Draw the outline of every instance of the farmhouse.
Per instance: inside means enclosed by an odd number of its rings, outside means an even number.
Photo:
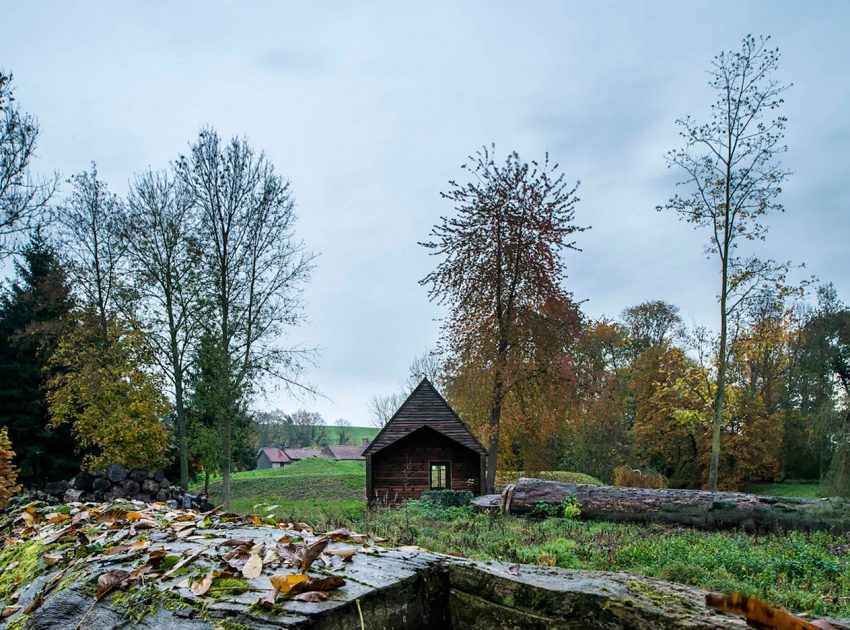
[[[363,451],[368,444],[368,439],[364,439],[364,446],[346,445],[328,445],[322,448],[322,456],[333,460],[340,461],[357,460],[364,461]]]
[[[423,379],[365,450],[366,466],[366,490],[369,504],[382,503],[392,504],[410,498],[419,498],[423,492],[432,489],[471,490],[475,495],[484,494],[486,450],[428,380]]]
[[[272,447],[262,447],[257,454],[257,462],[256,469],[278,468],[291,463],[293,461],[283,450]]]

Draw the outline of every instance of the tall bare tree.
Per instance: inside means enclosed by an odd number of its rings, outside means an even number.
[[[720,326],[716,386],[714,396],[709,488],[716,490],[728,362],[728,326],[730,317],[765,282],[782,283],[787,267],[739,255],[738,246],[743,242],[764,239],[768,229],[762,220],[770,211],[784,211],[778,200],[782,184],[789,174],[777,158],[788,149],[783,143],[786,118],[778,113],[788,86],[775,79],[780,57],[778,48],[769,48],[769,38],[749,35],[743,39],[740,50],[722,52],[713,59],[709,84],[717,95],[707,122],[700,123],[689,117],[677,120],[685,146],[666,155],[668,166],[683,170],[686,178],[679,183],[688,189],[688,193],[672,197],[662,208],[676,212],[680,218],[707,232],[708,240],[706,251],[716,261],[720,275],[719,296]]]
[[[187,371],[193,342],[198,338],[204,311],[200,298],[200,254],[197,239],[198,222],[190,199],[167,173],[148,171],[136,177],[128,196],[126,219],[122,230],[128,258],[129,284],[132,288],[135,317],[151,346],[160,368],[170,382],[175,406],[175,422],[181,487],[188,488],[188,433],[185,394]]]
[[[568,186],[557,164],[551,164],[547,156],[542,163],[522,161],[517,153],[510,153],[503,165],[497,165],[489,149],[483,148],[463,167],[470,172],[471,181],[462,185],[452,180],[442,197],[454,204],[456,215],[443,218],[431,231],[432,240],[421,244],[441,258],[436,268],[420,282],[429,287],[429,298],[449,306],[451,313],[444,326],[444,343],[451,352],[470,357],[489,366],[490,392],[487,441],[489,453],[486,484],[493,489],[498,457],[500,418],[505,397],[524,376],[512,368],[513,358],[533,353],[540,336],[534,331],[544,319],[538,315],[549,304],[571,301],[562,284],[565,275],[564,250],[577,249],[571,238],[574,233],[586,229],[573,224],[577,186]]]
[[[232,391],[250,391],[262,376],[273,377],[287,388],[305,388],[298,378],[304,361],[311,357],[309,350],[279,345],[280,335],[302,320],[302,286],[309,279],[313,258],[294,234],[295,219],[294,201],[288,182],[276,173],[273,166],[262,153],[256,153],[245,140],[236,138],[224,144],[214,130],[205,129],[191,146],[188,154],[180,157],[176,164],[178,175],[194,207],[199,213],[204,296],[211,309],[209,321],[221,346],[226,349],[226,372],[236,385]],[[226,414],[222,429],[223,446],[222,471],[224,504],[229,506],[232,435],[230,415]],[[245,413],[247,400],[232,400],[232,413]]]
[[[121,281],[126,257],[126,242],[120,235],[123,219],[124,207],[118,197],[109,191],[105,183],[99,180],[96,165],[92,163],[90,171],[85,171],[71,177],[72,192],[59,208],[58,220],[62,245],[61,254],[67,261],[68,269],[75,287],[81,295],[83,304],[92,311],[104,338],[106,338],[110,320],[120,308]]]
[[[12,75],[0,72],[0,260],[15,250],[19,236],[45,220],[47,205],[56,188],[57,178],[42,180],[35,178],[30,173],[37,146],[39,127],[35,118],[19,109],[15,101],[12,86]]]

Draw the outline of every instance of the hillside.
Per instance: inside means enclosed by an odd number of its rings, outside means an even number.
[[[380,429],[373,427],[366,427],[358,426],[349,428],[350,435],[349,444],[360,445],[365,437],[371,441],[377,434]],[[339,432],[338,427],[326,425],[324,428],[329,444],[339,444],[338,436]]]

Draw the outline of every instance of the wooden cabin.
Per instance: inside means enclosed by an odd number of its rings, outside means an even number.
[[[369,504],[394,504],[406,499],[418,499],[424,491],[435,489],[471,490],[476,496],[485,492],[485,464],[487,451],[444,399],[427,379],[423,379],[362,454],[366,460],[366,491]]]

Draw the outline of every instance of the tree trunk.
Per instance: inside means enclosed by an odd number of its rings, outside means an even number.
[[[837,532],[850,532],[850,501],[836,497],[823,499],[759,496],[742,493],[670,489],[651,489],[566,483],[523,478],[505,488],[502,495],[489,495],[475,499],[473,504],[484,509],[498,509],[501,503],[506,512],[521,514],[531,512],[539,501],[560,507],[565,496],[572,494],[577,499],[583,518],[679,525],[711,530],[720,529],[744,529],[748,531],[792,530],[829,530]]]
[[[725,399],[725,395],[727,352],[727,297],[728,275],[728,253],[723,257],[722,268],[722,280],[720,304],[721,323],[718,358],[717,387],[713,408],[712,442],[708,488],[713,491],[717,491],[720,450],[721,432]]]

